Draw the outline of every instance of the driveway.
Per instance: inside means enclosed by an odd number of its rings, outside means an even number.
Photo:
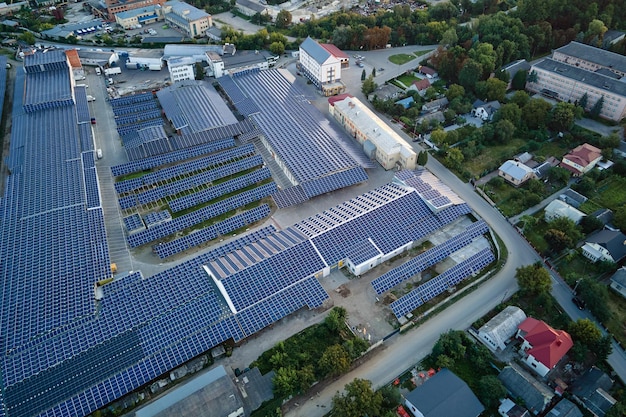
[[[623,138],[623,127],[617,126],[608,126],[604,124],[588,118],[581,118],[583,119],[576,120],[575,124],[579,126],[604,136],[607,136],[616,131],[621,138]]]

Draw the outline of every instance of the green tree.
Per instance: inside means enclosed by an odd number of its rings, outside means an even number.
[[[343,307],[334,307],[327,315],[324,321],[324,325],[328,328],[330,332],[334,333],[338,333],[339,331],[346,324],[344,324],[347,317],[347,310]]]
[[[564,232],[560,230],[556,229],[549,229],[544,233],[544,238],[550,247],[550,251],[554,253],[559,253],[565,249],[571,247],[574,243],[570,236],[569,236]]]
[[[24,31],[19,37],[19,39],[25,42],[30,45],[33,45],[35,42],[35,37],[33,33],[28,31]]]
[[[580,225],[584,234],[589,234],[604,227],[604,223],[596,217],[591,215],[587,215],[582,218],[580,222]]]
[[[550,275],[540,262],[537,263],[517,268],[516,271],[516,278],[521,292],[527,294],[536,295],[544,293],[550,293],[552,285]]]
[[[298,383],[297,388],[299,393],[306,392],[316,380],[315,374],[313,366],[309,364],[303,367],[297,371],[297,381]]]
[[[199,62],[195,64],[195,79],[198,80],[203,80],[205,76],[204,71],[204,69],[201,63],[200,64]]]
[[[589,24],[586,36],[587,41],[596,41],[595,44],[602,40],[604,33],[608,30],[603,21],[597,19],[593,19]]]
[[[507,83],[499,79],[495,78],[490,78],[486,80],[487,92],[487,100],[491,101],[493,100],[504,101],[507,87]]]
[[[437,145],[442,145],[446,143],[447,141],[447,132],[446,132],[442,129],[436,129],[431,132],[431,133],[430,137],[431,141]]]
[[[590,113],[592,116],[597,117],[599,116],[602,110],[604,101],[604,96],[601,96],[595,103],[592,108],[591,107]]]
[[[337,344],[327,347],[319,360],[318,367],[324,376],[336,376],[345,373],[350,367],[351,363],[350,356],[343,346]]]
[[[507,103],[501,106],[501,107],[494,116],[494,120],[509,120],[516,128],[520,125],[522,114],[522,110],[517,104],[513,103]]]
[[[516,91],[510,100],[510,104],[511,103],[517,104],[520,109],[521,109],[530,101],[530,97],[527,95],[529,94],[524,91]]]
[[[455,28],[451,27],[443,33],[440,43],[442,46],[447,47],[455,46],[457,44],[458,40],[458,36]]]
[[[366,96],[367,96],[375,91],[377,87],[377,85],[374,81],[373,77],[371,75],[363,82],[362,87],[362,93]]]
[[[602,337],[602,334],[600,330],[591,320],[584,318],[570,323],[568,330],[574,341],[574,342],[578,342],[583,344],[590,348],[597,344]]]
[[[585,301],[588,308],[600,322],[604,322],[610,318],[610,311],[607,305],[608,301],[608,291],[606,286],[591,279],[587,278],[583,278],[580,282],[578,288],[578,292],[581,298]]]
[[[362,72],[361,77],[361,81],[365,81],[367,76],[365,69],[363,69]]]
[[[623,417],[626,413],[626,405],[623,401],[619,401],[612,406],[605,415],[605,417]]]
[[[381,405],[383,410],[388,410],[393,409],[399,405],[402,401],[402,397],[399,389],[391,385],[387,385],[379,390],[382,397],[382,401]]]
[[[292,20],[292,14],[288,11],[284,9],[281,9],[278,13],[275,20],[275,24],[277,28],[282,28],[280,29],[286,28],[291,24]]]
[[[587,109],[589,97],[587,92],[586,91],[580,99],[578,105],[586,111]]]
[[[285,49],[285,45],[281,42],[273,42],[272,44],[271,42],[269,49],[273,54],[277,55],[281,55],[284,53]]]
[[[447,154],[445,158],[445,162],[447,166],[456,169],[460,168],[463,161],[464,157],[460,149],[456,148],[452,148],[447,151]]]
[[[493,375],[485,375],[480,378],[478,382],[477,394],[480,400],[485,407],[489,408],[497,406],[500,399],[506,397],[507,392],[506,389],[497,377]]]
[[[481,42],[470,49],[468,54],[470,58],[480,64],[482,71],[482,78],[487,78],[495,69],[497,57],[496,51],[494,49],[492,44],[487,42]]]
[[[427,164],[428,158],[428,152],[426,151],[420,151],[417,157],[417,164],[420,166],[424,166]]]
[[[548,177],[551,181],[558,182],[563,184],[567,184],[571,176],[571,172],[564,168],[557,166],[553,166],[548,171]]]
[[[524,107],[522,110],[522,120],[529,129],[537,129],[545,127],[551,107],[551,104],[542,99],[531,99]]]
[[[297,392],[299,386],[298,375],[296,369],[290,368],[280,367],[275,373],[272,381],[273,383],[273,388],[274,392],[278,397],[283,398],[288,397],[288,396]]]
[[[614,212],[613,223],[616,226],[623,232],[626,231],[626,205],[624,205],[620,207]]]
[[[569,131],[573,125],[575,116],[574,108],[575,106],[573,104],[565,102],[558,102],[554,107],[551,114],[550,119],[550,127],[555,130],[560,131]]]
[[[525,89],[528,73],[527,71],[519,71],[517,72],[516,72],[511,81],[511,87],[516,90],[521,91]]]
[[[465,90],[463,86],[457,84],[453,84],[449,86],[446,92],[446,98],[450,101],[451,101],[457,98],[462,98],[465,94]]]
[[[515,125],[511,121],[507,120],[501,120],[496,123],[496,135],[501,143],[508,143],[512,139],[515,132]]]
[[[336,416],[349,417],[375,416],[380,413],[383,400],[381,393],[372,390],[370,381],[361,379],[355,379],[345,386],[343,394],[337,394],[333,397],[332,404],[332,414]]]
[[[568,236],[569,236],[574,243],[578,241],[583,237],[579,226],[575,222],[570,219],[566,217],[558,217],[548,222],[548,229],[553,229],[562,231]]]
[[[460,359],[464,357],[466,352],[466,346],[468,343],[467,336],[462,331],[450,330],[448,332],[441,334],[434,346],[431,355],[437,359],[441,354],[447,356],[454,360]]]
[[[469,59],[465,64],[459,73],[459,83],[467,90],[473,91],[477,83],[480,79],[482,75],[483,69],[480,63],[474,60]]]

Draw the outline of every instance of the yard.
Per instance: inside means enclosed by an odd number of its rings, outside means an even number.
[[[406,74],[404,74],[396,78],[399,81],[407,87],[411,86],[412,83],[420,80],[419,78],[412,75]]]
[[[389,61],[393,63],[398,65],[402,65],[416,58],[416,56],[415,55],[403,54],[397,54],[389,57]]]
[[[611,312],[610,319],[605,324],[610,333],[619,341],[622,346],[626,346],[626,300],[618,294],[612,290],[609,290],[609,298],[608,305]]]
[[[591,199],[600,206],[608,208],[614,211],[623,205],[626,200],[626,178],[615,175],[613,175],[597,184],[597,191],[596,195],[592,196]]]
[[[471,159],[465,160],[462,167],[469,172],[473,178],[478,178],[498,168],[504,160],[510,158],[517,153],[522,146],[527,142],[524,139],[516,138],[503,145],[500,145],[485,147],[481,154]]]

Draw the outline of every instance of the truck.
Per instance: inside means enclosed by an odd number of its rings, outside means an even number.
[[[152,71],[160,71],[162,69],[162,65],[160,64],[149,64],[148,68]]]
[[[105,75],[109,76],[117,74],[121,74],[121,72],[122,72],[120,67],[112,67],[104,70]]]
[[[95,73],[98,75],[101,75],[101,71],[100,67],[96,67],[95,69]]]

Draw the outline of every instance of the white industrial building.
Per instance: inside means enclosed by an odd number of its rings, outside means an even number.
[[[478,334],[479,337],[493,352],[499,349],[504,350],[506,347],[506,342],[516,334],[518,327],[527,317],[523,310],[516,306],[507,306],[504,310],[499,313],[479,329]]]
[[[172,58],[167,62],[168,70],[170,74],[170,79],[174,82],[185,80],[191,80],[195,79],[195,65],[196,63],[194,59],[189,57],[181,57],[177,58]]]
[[[342,62],[340,58],[335,56],[312,38],[308,37],[299,47],[299,67],[303,74],[318,88],[327,96],[344,93],[346,86],[341,82],[341,70]]]
[[[212,16],[204,11],[182,1],[173,0],[166,2],[163,6],[163,11],[166,22],[172,26],[182,31],[188,36],[193,38],[205,35],[206,31],[212,26]]]
[[[382,167],[388,170],[396,168],[414,170],[417,165],[417,155],[409,145],[381,119],[358,99],[347,94],[329,98],[329,111],[340,123],[348,133],[360,143],[369,157],[378,161]]]

